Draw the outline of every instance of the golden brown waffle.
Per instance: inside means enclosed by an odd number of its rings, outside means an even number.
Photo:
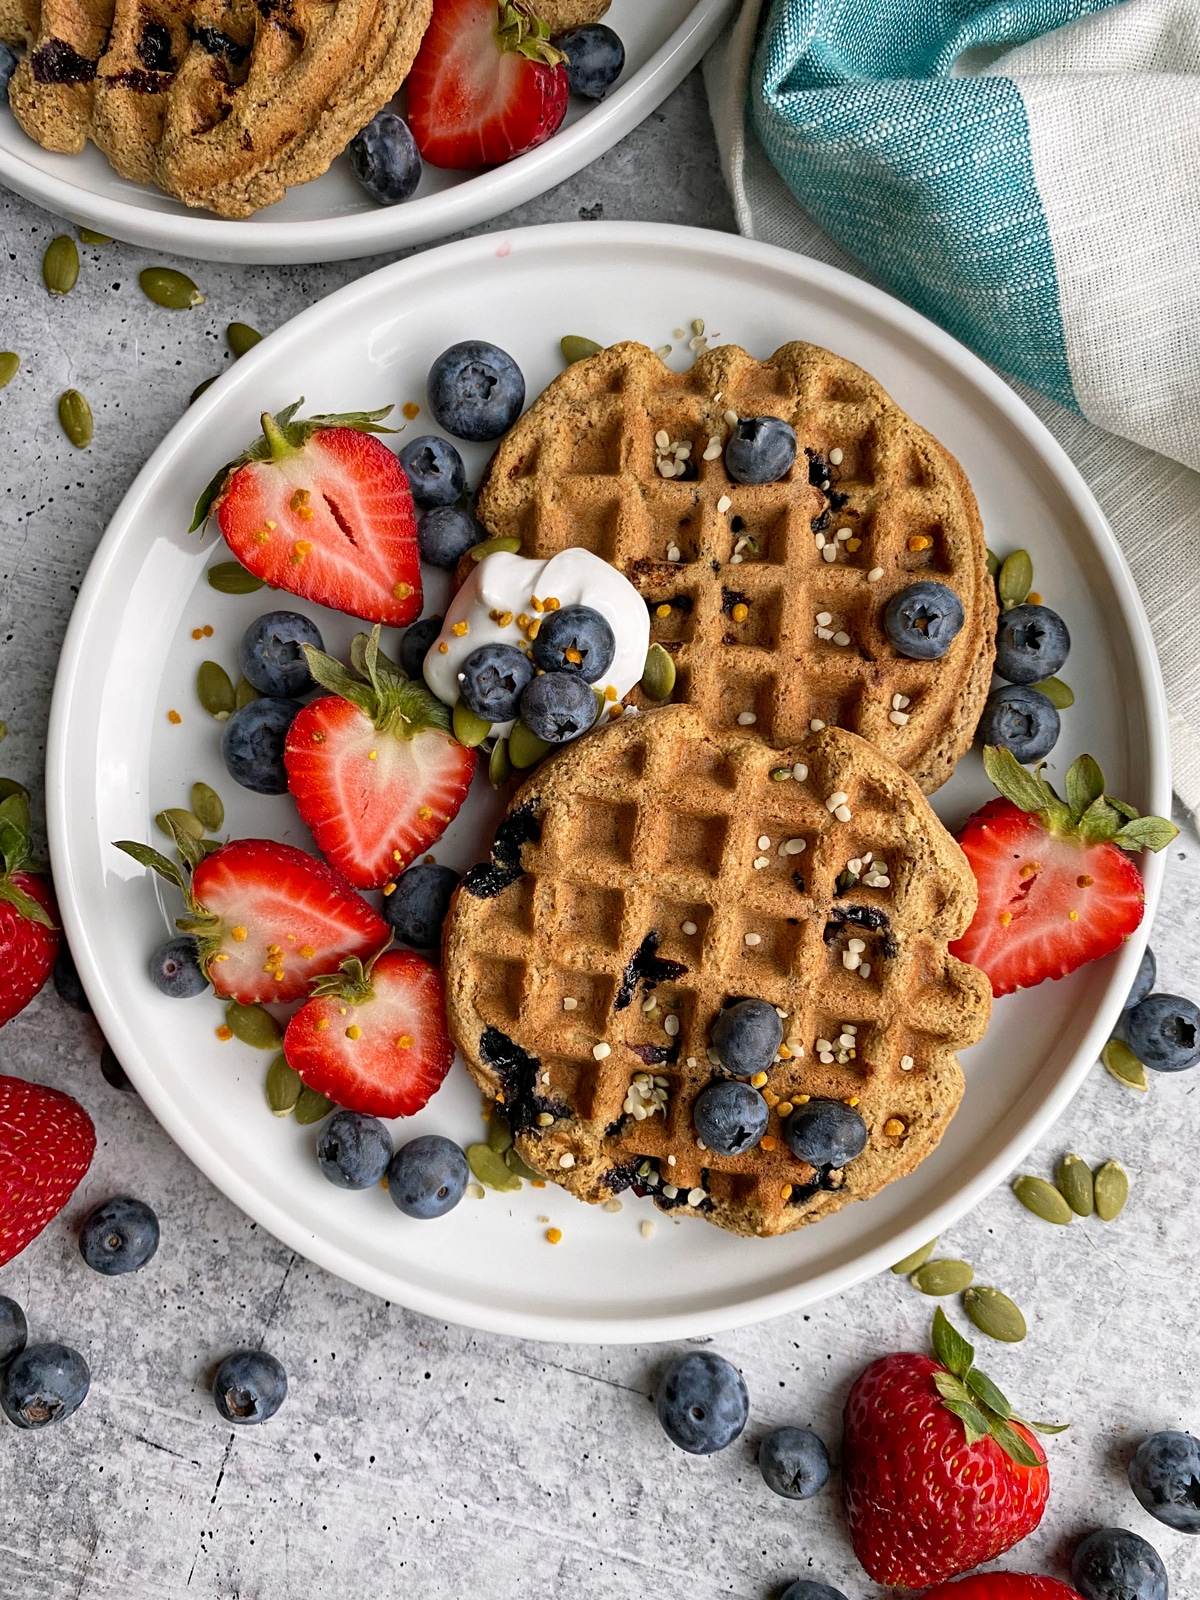
[[[106,45],[113,18],[113,0],[42,0],[37,33],[30,50],[17,65],[9,86],[9,102],[23,130],[46,149],[76,154],[82,152],[90,133],[95,74]]]
[[[611,0],[537,0],[532,8],[539,18],[547,23],[553,37],[570,28],[601,20],[609,10]]]
[[[161,138],[170,88],[177,70],[191,46],[190,28],[194,9],[193,0],[116,0],[111,31],[98,67],[93,100],[91,136],[119,174],[134,181],[151,182],[155,176],[156,145]]]
[[[942,446],[898,408],[876,381],[852,363],[808,343],[790,343],[761,363],[734,345],[703,353],[689,372],[675,374],[644,346],[626,342],[573,365],[555,379],[499,445],[478,494],[478,515],[491,533],[519,536],[523,555],[544,558],[569,545],[583,546],[619,566],[651,607],[651,638],[673,654],[678,672],[675,698],[696,705],[714,728],[746,730],[780,747],[794,742],[816,723],[847,728],[867,738],[931,792],[943,783],[971,742],[991,677],[997,610],[978,510],[962,469]],[[890,596],[921,578],[954,588],[964,606],[965,624],[942,660],[922,662],[900,657],[883,632],[883,611]],[[735,483],[724,470],[723,451],[733,414],[781,416],[794,427],[801,449],[786,479],[760,487]]]
[[[727,731],[710,731],[692,707],[672,707],[622,719],[584,737],[544,763],[519,790],[497,836],[492,865],[472,869],[456,893],[443,938],[450,1029],[476,1081],[505,1107],[522,1159],[588,1202],[604,1201],[629,1186],[740,1234],[771,1235],[799,1228],[911,1172],[938,1142],[959,1101],[963,1082],[955,1051],[981,1037],[990,1012],[990,987],[984,975],[950,956],[946,947],[972,919],[977,893],[967,862],[911,778],[857,736],[830,727],[783,752]],[[723,1004],[747,995],[767,1000],[784,1013],[785,1048],[761,1088],[774,1112],[763,1144],[739,1158],[714,1155],[698,1145],[691,1118],[695,1096],[723,1071],[708,1056],[711,1027]],[[866,1151],[839,1172],[818,1171],[792,1157],[780,1119],[804,1097],[836,1097],[856,1104],[870,1131]]]

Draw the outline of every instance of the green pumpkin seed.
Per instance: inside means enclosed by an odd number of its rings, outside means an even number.
[[[471,1170],[479,1182],[490,1188],[503,1192],[513,1192],[521,1189],[521,1180],[508,1166],[501,1155],[485,1144],[472,1144],[465,1152]]]
[[[521,540],[515,536],[496,536],[471,547],[468,553],[472,560],[477,562],[485,559],[488,555],[499,552],[514,553],[520,552]]]
[[[202,782],[196,782],[191,789],[192,810],[203,824],[206,831],[218,832],[223,825],[225,813],[223,804],[218,794],[208,785]]]
[[[225,335],[228,346],[235,358],[239,358],[261,341],[262,336],[256,329],[242,322],[233,322],[227,327]]]
[[[1012,1343],[1022,1342],[1027,1332],[1026,1320],[1020,1310],[1010,1298],[994,1288],[971,1286],[963,1294],[963,1308],[969,1319],[981,1332],[998,1341]]]
[[[504,1161],[511,1171],[521,1178],[534,1182],[544,1182],[543,1175],[527,1165],[520,1156],[514,1146],[504,1152]]]
[[[453,708],[452,717],[452,724],[454,736],[459,743],[468,748],[474,748],[480,745],[490,732],[492,724],[471,711],[464,701],[459,700]]]
[[[1059,1225],[1066,1225],[1071,1222],[1073,1213],[1068,1203],[1058,1189],[1044,1179],[1031,1175],[1025,1175],[1014,1181],[1013,1190],[1020,1203],[1028,1210],[1048,1222]]]
[[[139,275],[139,282],[143,292],[152,302],[166,309],[177,310],[186,310],[204,303],[206,299],[187,275],[173,268],[158,266],[144,269]]]
[[[175,837],[168,823],[169,818],[181,832],[198,841],[204,837],[205,826],[198,816],[187,810],[179,808],[169,808],[157,814],[155,821],[160,830],[170,838]]]
[[[488,1124],[487,1145],[495,1153],[503,1155],[505,1151],[512,1147],[513,1139],[509,1123],[503,1115],[494,1110]]]
[[[1121,1083],[1144,1092],[1148,1090],[1148,1081],[1146,1069],[1143,1064],[1123,1041],[1113,1038],[1108,1041],[1101,1051],[1101,1061],[1108,1072]]]
[[[1001,564],[999,558],[989,549],[986,550],[986,563],[989,576],[994,580],[997,578]]]
[[[911,1253],[891,1267],[891,1273],[898,1275],[908,1275],[926,1263],[932,1254],[937,1242],[935,1238]]]
[[[519,720],[514,723],[508,739],[508,753],[512,766],[518,769],[525,769],[533,766],[551,750],[552,746],[535,735]]]
[[[1128,1175],[1122,1165],[1117,1160],[1109,1160],[1097,1169],[1094,1176],[1095,1210],[1103,1222],[1110,1222],[1117,1217],[1126,1204],[1130,1187]]]
[[[74,240],[69,235],[60,235],[53,239],[44,253],[42,269],[45,286],[52,295],[67,295],[74,287],[78,278],[80,265],[78,250]]]
[[[299,1074],[288,1064],[285,1056],[281,1053],[274,1058],[267,1071],[265,1083],[266,1098],[273,1114],[280,1117],[287,1116],[295,1110],[304,1086]]]
[[[235,690],[236,709],[240,709],[244,706],[262,697],[259,691],[244,677],[240,677]]]
[[[928,1261],[911,1274],[908,1281],[921,1292],[929,1296],[940,1297],[961,1292],[972,1283],[974,1276],[973,1268],[964,1261],[948,1258]]]
[[[1075,1214],[1084,1217],[1090,1216],[1094,1210],[1094,1188],[1092,1172],[1085,1161],[1073,1152],[1063,1157],[1057,1173],[1057,1186]]]
[[[206,574],[209,585],[219,592],[230,594],[244,594],[254,592],[264,586],[264,580],[255,576],[235,560],[214,564]]]
[[[244,1005],[231,999],[225,1007],[226,1022],[237,1039],[256,1049],[278,1049],[283,1037],[282,1029],[271,1014],[259,1004]]]
[[[1067,684],[1057,677],[1051,677],[1033,684],[1030,687],[1044,694],[1059,711],[1074,706],[1075,698],[1073,691]]]
[[[1033,571],[1031,559],[1026,551],[1018,550],[1009,555],[1001,565],[997,579],[997,588],[1002,607],[1006,610],[1021,604],[1029,593],[1033,583]]]
[[[604,347],[592,339],[581,336],[567,335],[560,340],[560,348],[564,359],[569,365],[601,352]]]
[[[94,428],[92,411],[85,397],[77,389],[68,389],[59,397],[58,410],[60,424],[69,441],[78,449],[86,449],[92,440]]]
[[[201,663],[197,671],[196,688],[198,698],[203,709],[218,720],[227,720],[236,707],[234,686],[224,668],[216,662],[206,660]]]
[[[310,1125],[320,1121],[334,1109],[334,1102],[327,1097],[306,1086],[301,1091],[294,1109],[295,1121],[302,1125]]]
[[[660,702],[669,700],[675,686],[676,672],[674,660],[662,645],[655,643],[649,647],[641,680],[642,691],[650,698]]]
[[[113,241],[111,237],[80,225],[78,232],[79,238],[82,243],[95,246],[111,244]]]
[[[200,382],[192,392],[189,398],[189,405],[195,403],[207,390],[212,384],[216,382],[220,374],[215,374]]]
[[[19,355],[11,351],[2,351],[0,355],[0,389],[8,385],[17,373],[21,364]]]
[[[513,771],[507,738],[500,738],[495,741],[490,755],[488,773],[493,788],[498,789],[511,778]]]

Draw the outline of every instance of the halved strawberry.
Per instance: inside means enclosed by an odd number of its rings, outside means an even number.
[[[937,1587],[924,1595],[921,1600],[1080,1600],[1077,1591],[1056,1579],[1014,1572],[994,1572],[966,1577]]]
[[[397,950],[384,953],[365,968],[357,959],[345,962],[340,973],[317,982],[312,999],[299,1009],[288,1024],[283,1049],[288,1062],[308,1086],[350,1110],[386,1118],[412,1115],[425,1105],[448,1073],[454,1052],[446,1026],[442,977],[437,968],[413,951]]]
[[[433,14],[407,82],[409,123],[424,161],[441,168],[466,169],[503,163],[543,143],[560,127],[566,112],[570,92],[564,55],[549,43],[549,27],[535,17],[526,0],[434,0]]]
[[[994,800],[970,817],[957,835],[978,883],[978,905],[969,929],[949,947],[953,955],[985,971],[997,996],[1063,976],[1117,949],[1140,924],[1145,909],[1142,875],[1127,851],[1164,849],[1178,830],[1163,818],[1139,816],[1134,808],[1105,796],[1101,770],[1090,756],[1081,756],[1066,773],[1064,802],[1041,776],[1022,767],[1006,748],[987,747],[983,758],[989,777],[1005,798]]]
[[[408,480],[395,455],[371,434],[384,431],[379,422],[391,409],[293,421],[298,402],[274,416],[262,413],[263,436],[241,457],[217,474],[197,504],[193,530],[215,513],[226,542],[244,567],[273,587],[374,622],[403,627],[421,614],[422,592],[414,506]]]
[[[418,680],[411,680],[378,649],[378,628],[370,636],[358,635],[351,656],[362,666],[363,677],[357,677],[332,658],[307,645],[305,651],[313,677],[334,693],[308,704],[292,722],[284,749],[289,789],[322,852],[351,883],[363,888],[380,887],[439,839],[466,799],[478,754],[453,739],[448,709]]]
[[[131,841],[117,841],[118,847],[183,891],[188,909],[175,925],[198,938],[201,962],[217,994],[244,1003],[293,1001],[306,995],[314,978],[333,972],[350,956],[368,957],[385,946],[391,933],[380,917],[335,871],[294,847],[268,840],[238,839],[203,856],[195,841],[174,832],[185,865],[182,870],[154,849]]]
[[[29,795],[14,779],[0,779],[0,1026],[17,1016],[41,989],[52,970],[60,947],[57,907],[49,880],[38,871],[31,858]]]

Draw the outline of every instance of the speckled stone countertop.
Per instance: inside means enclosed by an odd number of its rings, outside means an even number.
[[[255,1227],[187,1162],[134,1096],[113,1091],[98,1074],[99,1032],[48,989],[0,1034],[0,1068],[75,1093],[97,1122],[96,1162],[63,1216],[0,1274],[0,1290],[25,1304],[35,1338],[61,1338],[84,1351],[94,1373],[90,1399],[69,1423],[34,1435],[0,1426],[0,1596],[5,1600],[352,1600],[356,1596],[708,1600],[719,1595],[766,1600],[800,1574],[823,1578],[855,1600],[880,1600],[850,1552],[835,1482],[810,1503],[783,1502],[764,1488],[753,1457],[761,1434],[784,1421],[816,1427],[837,1455],[840,1409],[852,1376],[881,1352],[924,1347],[932,1303],[889,1274],[801,1314],[712,1340],[746,1374],[752,1417],[743,1439],[716,1458],[689,1458],[666,1443],[649,1400],[669,1347],[575,1347],[522,1343],[427,1321],[323,1274]],[[1137,1439],[1161,1427],[1200,1428],[1197,1247],[1198,1074],[1156,1079],[1145,1097],[1123,1089],[1098,1068],[1026,1167],[1047,1174],[1064,1151],[1125,1162],[1134,1187],[1119,1222],[1054,1229],[1027,1215],[1003,1186],[941,1242],[1023,1305],[1031,1332],[1021,1347],[988,1346],[986,1368],[1033,1415],[1071,1420],[1072,1430],[1051,1444],[1053,1491],[1043,1527],[1001,1564],[1066,1577],[1073,1541],[1096,1524],[1118,1523],[1146,1535],[1164,1555],[1176,1600],[1200,1592],[1200,1546],[1144,1515],[1123,1480]],[[236,318],[266,331],[381,260],[290,268],[194,266],[207,306],[152,335],[135,276],[155,256],[122,246],[83,250],[84,272],[68,300],[51,300],[40,282],[41,253],[60,225],[28,203],[0,194],[0,345],[24,354],[22,379],[0,395],[0,714],[10,727],[0,766],[38,791],[55,660],[77,587],[105,524],[134,475],[199,383],[229,360],[221,333]],[[731,227],[700,84],[695,74],[642,127],[582,174],[493,226],[605,216]],[[164,1242],[151,1268],[124,1279],[100,1280],[81,1263],[73,1227],[96,1201],[131,1185],[160,1214]],[[262,1341],[287,1364],[291,1398],[270,1426],[234,1432],[217,1417],[207,1390],[215,1360],[231,1348]],[[1187,832],[1173,846],[1154,938],[1163,988],[1200,994],[1200,948],[1186,934],[1200,902],[1200,844]],[[96,445],[79,454],[58,433],[54,400],[69,385],[84,390],[96,412]]]

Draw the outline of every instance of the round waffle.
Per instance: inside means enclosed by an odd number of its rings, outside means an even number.
[[[761,363],[734,345],[708,351],[686,373],[673,372],[645,346],[625,342],[575,364],[554,380],[498,446],[478,495],[478,515],[491,534],[519,536],[523,555],[546,558],[569,544],[583,546],[617,565],[647,599],[652,638],[675,656],[678,699],[697,706],[713,728],[750,731],[778,747],[796,742],[816,723],[848,728],[871,741],[930,793],[945,781],[971,742],[990,682],[997,610],[978,508],[960,465],[859,367],[814,345],[796,342]],[[964,606],[965,625],[940,660],[918,662],[899,655],[883,631],[883,611],[890,596],[921,578],[954,588]],[[766,485],[737,484],[725,471],[723,451],[733,415],[774,414],[793,425],[801,448],[786,479]]]
[[[912,1171],[937,1143],[960,1101],[963,1082],[955,1051],[981,1037],[991,1011],[985,976],[947,954],[975,912],[975,884],[965,859],[912,780],[863,739],[831,727],[782,752],[705,724],[697,710],[676,706],[622,719],[577,741],[543,764],[516,794],[487,864],[470,870],[456,894],[444,932],[444,968],[450,1029],[477,1083],[504,1106],[522,1159],[581,1198],[600,1203],[629,1187],[743,1235],[777,1235],[818,1219]],[[715,1155],[698,1144],[691,1115],[695,1097],[723,1071],[709,1056],[710,1027],[726,1002],[750,994],[781,1011],[786,1045],[761,1086],[773,1116],[760,1146],[738,1158]],[[792,1156],[782,1130],[789,1107],[818,1095],[855,1103],[870,1132],[866,1151],[840,1171],[817,1170]]]

